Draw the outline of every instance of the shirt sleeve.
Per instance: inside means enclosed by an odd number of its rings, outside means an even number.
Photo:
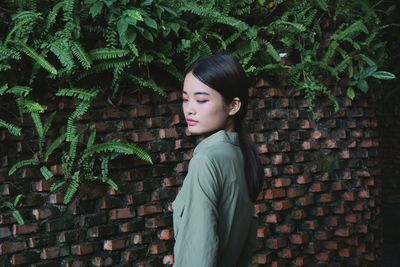
[[[259,224],[258,221],[258,217],[255,213],[252,217],[248,235],[247,239],[242,252],[239,259],[238,266],[247,266],[251,263],[255,248],[256,244],[257,236],[257,229]]]
[[[211,267],[217,266],[218,244],[218,202],[219,188],[215,170],[210,160],[206,156],[197,155],[190,161],[188,174],[185,179],[188,179],[187,189],[182,220],[181,228],[176,240],[174,252],[175,266]]]

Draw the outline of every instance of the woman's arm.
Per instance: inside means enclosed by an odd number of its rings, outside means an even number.
[[[175,267],[184,267],[189,266],[198,267],[202,266],[209,267],[217,266],[218,244],[218,197],[219,191],[218,182],[216,179],[215,170],[209,159],[204,156],[196,155],[190,162],[188,174],[186,178],[188,183],[185,194],[184,210],[182,214],[182,221],[180,225],[180,229],[177,235],[174,250]]]

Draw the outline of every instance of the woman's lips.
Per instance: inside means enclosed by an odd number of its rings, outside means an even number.
[[[199,122],[194,120],[188,119],[187,118],[187,123],[189,126],[193,126],[197,124]]]

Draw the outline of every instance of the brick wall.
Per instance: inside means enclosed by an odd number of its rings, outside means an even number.
[[[185,135],[185,122],[181,113],[180,90],[168,90],[168,97],[164,99],[151,93],[144,93],[120,99],[116,108],[99,101],[92,118],[84,118],[83,124],[94,124],[104,139],[120,138],[134,142],[150,152],[155,165],[147,165],[135,158],[122,158],[113,165],[112,172],[122,190],[115,191],[105,184],[83,184],[79,197],[67,206],[62,204],[63,194],[49,194],[50,183],[43,181],[35,170],[25,170],[12,179],[5,175],[7,168],[19,158],[28,158],[34,136],[31,123],[27,119],[22,138],[15,138],[1,131],[1,151],[0,194],[6,197],[24,193],[21,210],[26,221],[26,225],[17,225],[11,214],[0,214],[0,255],[7,255],[13,265],[48,266],[171,266],[173,243],[171,203],[174,199],[184,178],[196,139]],[[301,96],[286,96],[286,86],[277,87],[269,85],[265,79],[259,79],[256,87],[251,89],[250,109],[247,117],[248,127],[259,150],[265,169],[265,178],[262,192],[255,206],[260,218],[257,247],[254,257],[254,266],[309,266],[316,264],[335,266],[361,266],[372,265],[380,255],[381,236],[379,231],[380,197],[380,188],[376,177],[378,173],[377,151],[378,147],[377,124],[373,106],[366,97],[354,102],[340,96],[341,109],[333,114],[328,101],[321,101],[318,112],[321,119],[315,122],[307,112],[308,104]],[[67,114],[71,105],[67,102],[53,102],[49,108]],[[55,161],[52,170],[58,173],[59,167]]]

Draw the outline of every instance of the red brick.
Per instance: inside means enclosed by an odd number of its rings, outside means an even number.
[[[301,197],[300,196],[297,200],[296,198],[296,205],[304,206],[308,206],[312,204],[314,204],[314,199],[312,195],[306,195]]]
[[[153,134],[152,134],[148,132],[141,132],[137,133],[132,133],[132,138],[133,142],[146,142],[153,141],[155,139]]]
[[[109,251],[120,250],[128,246],[129,244],[129,240],[127,239],[113,239],[109,240],[105,240],[103,243],[103,250]]]
[[[314,212],[315,216],[322,217],[327,215],[328,213],[329,215],[329,208],[327,207],[321,206],[317,206],[313,208],[313,214]]]
[[[298,233],[290,235],[290,242],[293,244],[300,245],[306,243],[310,240],[309,235],[305,233]]]
[[[326,251],[322,251],[315,255],[315,258],[320,261],[327,262],[332,261],[335,256],[335,252],[331,250],[324,250]]]
[[[293,223],[287,223],[285,224],[277,225],[276,228],[276,232],[284,234],[292,233],[294,231],[295,227]]]
[[[279,201],[274,201],[272,202],[272,206],[273,210],[280,211],[286,210],[291,208],[293,207],[293,203],[291,199],[287,199]]]
[[[309,266],[309,265],[311,261],[310,257],[306,255],[301,255],[297,257],[292,261],[292,264],[297,267],[305,266]]]
[[[305,210],[301,209],[296,209],[292,211],[290,215],[291,216],[296,220],[300,220],[308,216],[307,215],[307,214]]]
[[[317,253],[321,250],[322,246],[320,242],[318,241],[312,241],[314,242],[310,242],[304,245],[304,250],[302,250],[308,254],[313,254],[313,255]]]
[[[335,227],[339,225],[341,221],[340,217],[338,216],[333,215],[333,216],[326,217],[324,220],[324,221],[326,225],[331,227]]]
[[[287,264],[285,260],[279,259],[280,260],[276,260],[272,261],[270,266],[273,267],[287,267]]]
[[[85,243],[73,245],[71,247],[71,254],[76,255],[87,255],[95,252],[100,250],[100,247],[98,243],[93,242],[91,243]]]
[[[330,231],[326,230],[319,230],[314,233],[314,237],[318,240],[327,240],[331,238],[332,237],[332,233]]]
[[[346,183],[344,182],[346,181],[336,181],[332,183],[331,189],[334,191],[338,191],[345,190],[347,187]]]
[[[318,220],[314,219],[307,219],[309,220],[304,220],[302,223],[302,228],[306,230],[315,230],[317,229],[319,225]]]
[[[350,247],[345,247],[347,248],[343,248],[338,251],[339,256],[342,257],[348,258],[352,256],[352,248]]]
[[[286,194],[284,189],[278,188],[274,188],[276,189],[267,189],[265,193],[264,198],[269,200],[279,198],[285,197]]]
[[[174,261],[174,256],[172,255],[164,255],[162,261],[163,264],[166,265],[173,265]]]
[[[43,248],[40,253],[40,259],[45,260],[47,260],[62,257],[69,255],[69,249],[66,245],[65,247],[54,246],[52,247]]]
[[[283,237],[272,237],[266,240],[266,246],[271,249],[277,249],[282,248],[287,246],[287,238]]]
[[[171,219],[171,215],[161,215],[161,216],[150,218],[146,218],[145,221],[145,227],[148,228],[153,228],[151,229],[158,228],[168,226],[172,224]]]
[[[115,209],[111,210],[110,215],[111,220],[126,219],[135,217],[135,212],[130,208],[121,208],[119,209]]]
[[[167,129],[160,129],[159,132],[159,136],[162,140],[163,139],[178,138],[178,134],[175,128],[171,128]]]
[[[345,221],[351,223],[355,223],[359,220],[361,219],[361,215],[359,214],[347,214],[345,217]]]
[[[359,198],[370,198],[370,192],[367,190],[360,190],[358,194]]]
[[[273,252],[262,252],[264,253],[259,253],[255,254],[253,258],[255,263],[260,264],[267,264],[271,262],[271,253]]]
[[[153,214],[161,213],[162,211],[162,206],[159,204],[144,204],[146,205],[142,205],[137,208],[137,214],[140,216],[145,216]]]
[[[257,236],[258,238],[262,238],[265,237],[270,236],[271,233],[269,228],[265,227],[259,227],[257,230]]]
[[[13,227],[13,234],[14,236],[19,235],[29,234],[38,232],[38,224],[36,223],[29,223],[31,224],[26,224],[20,225],[14,224]]]
[[[265,222],[266,220],[266,223],[271,223],[275,224],[280,222],[282,218],[281,217],[279,214],[275,214],[273,213],[271,214],[267,214],[266,218]]]
[[[320,149],[320,144],[318,142],[314,141],[304,141],[302,144],[302,148],[305,150],[316,150]]]
[[[328,186],[326,186],[328,185],[322,182],[316,182],[312,184],[309,189],[309,192],[323,192],[327,191]]]
[[[26,242],[20,241],[5,241],[1,243],[0,244],[0,255],[5,254],[15,253],[16,252],[27,249],[27,245]]]
[[[348,227],[343,227],[345,228],[340,228],[335,230],[335,233],[334,231],[335,236],[344,237],[349,237],[351,234],[351,229]]]
[[[254,205],[256,213],[258,214],[263,213],[268,210],[267,209],[267,208],[265,203],[258,203],[260,204],[256,204]]]
[[[321,194],[317,197],[318,201],[318,202],[323,203],[327,203],[335,201],[336,199],[335,195],[332,193],[324,193],[322,194]]]
[[[272,183],[275,188],[286,187],[290,185],[291,183],[291,179],[289,178],[277,178],[273,180]]]
[[[162,243],[152,244],[150,246],[150,253],[153,255],[157,255],[166,252],[170,249],[170,246],[165,242],[160,242]]]
[[[285,167],[284,165],[283,173],[286,174],[298,174],[302,172],[303,170],[301,166],[297,165],[286,165]]]
[[[336,251],[340,249],[343,245],[343,242],[339,240],[328,240],[323,243],[325,249],[330,250],[336,250]]]
[[[166,229],[164,229],[159,232],[158,234],[158,238],[161,240],[173,240],[174,238],[174,234],[172,229],[170,228]]]
[[[291,187],[286,190],[287,192],[287,196],[290,198],[294,198],[304,195],[305,191],[305,188],[299,187]]]
[[[285,259],[289,259],[293,258],[299,254],[299,252],[298,248],[294,247],[287,247],[278,251],[278,253],[277,253],[279,257]]]
[[[150,110],[146,108],[138,107],[133,108],[129,113],[129,116],[135,118],[140,117],[144,117],[149,115],[150,114]]]
[[[12,255],[11,258],[10,263],[11,261],[12,265],[20,265],[35,262],[39,260],[39,251],[35,250],[25,250],[17,254]]]

